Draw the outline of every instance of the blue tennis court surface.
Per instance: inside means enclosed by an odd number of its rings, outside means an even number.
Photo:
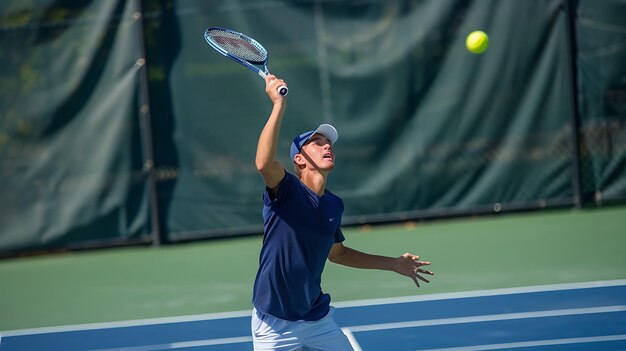
[[[336,303],[335,318],[357,350],[440,350],[452,351],[491,350],[626,350],[626,280],[609,281],[491,290]],[[109,350],[113,351],[190,350],[253,350],[249,331],[250,311],[228,313],[48,328],[2,332],[0,351],[35,350]]]

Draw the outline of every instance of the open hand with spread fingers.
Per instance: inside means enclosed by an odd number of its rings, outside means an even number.
[[[393,270],[398,273],[411,278],[419,288],[420,287],[419,280],[429,284],[429,280],[423,277],[423,275],[429,275],[433,276],[434,273],[420,267],[425,266],[432,264],[431,262],[425,261],[420,261],[419,256],[408,253],[406,253],[396,259],[396,268]]]

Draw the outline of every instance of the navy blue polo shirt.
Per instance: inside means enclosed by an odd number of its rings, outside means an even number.
[[[329,311],[330,295],[321,291],[321,277],[330,249],[334,243],[343,242],[345,238],[340,228],[340,222],[344,207],[341,199],[326,189],[324,196],[319,196],[311,190],[292,174],[285,172],[285,176],[279,183],[276,196],[272,199],[267,190],[264,194],[263,216],[264,220],[264,235],[258,270],[255,281],[253,295],[253,304],[258,311],[291,321],[302,320],[310,321],[322,319]]]

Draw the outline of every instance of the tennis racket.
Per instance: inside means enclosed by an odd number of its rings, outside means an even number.
[[[269,73],[267,68],[268,56],[267,50],[259,43],[255,40],[241,33],[229,29],[216,27],[211,27],[205,30],[204,36],[207,43],[217,51],[223,55],[246,67],[257,74],[264,79]],[[277,89],[280,95],[285,96],[288,92],[288,88],[283,85]],[[262,68],[256,67],[261,65]]]

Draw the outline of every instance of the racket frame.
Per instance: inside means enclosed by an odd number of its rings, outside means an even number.
[[[246,67],[264,79],[269,74],[270,74],[267,68],[267,63],[269,58],[269,54],[265,48],[256,40],[244,34],[227,28],[219,27],[210,27],[205,30],[204,37],[207,43],[218,52],[230,59]],[[208,33],[212,30],[218,30],[227,32],[253,44],[255,46],[263,50],[265,54],[265,60],[261,62],[250,62],[225,50],[210,37]],[[277,89],[282,96],[287,95],[289,89],[285,86],[281,86]],[[263,65],[263,70],[254,65]]]

